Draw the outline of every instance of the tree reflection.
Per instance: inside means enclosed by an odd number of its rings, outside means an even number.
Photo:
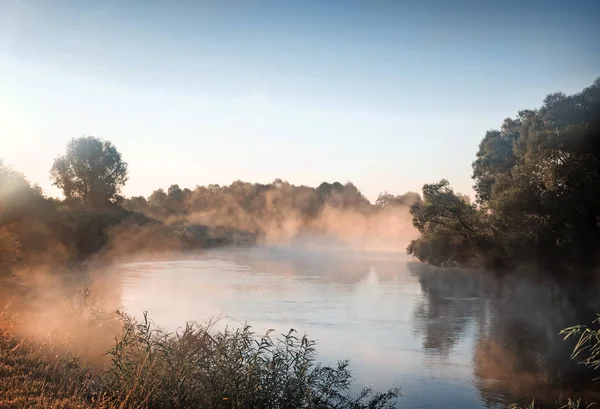
[[[557,284],[548,283],[541,285],[528,282],[520,282],[518,287],[506,285],[501,297],[490,298],[490,317],[486,330],[480,334],[474,350],[474,372],[477,386],[484,401],[493,402],[500,396],[504,396],[508,399],[525,403],[534,398],[538,404],[556,408],[556,403],[571,397],[582,396],[588,399],[594,399],[594,387],[591,383],[594,374],[569,358],[574,343],[564,341],[558,334],[562,328],[580,322],[588,322],[593,319],[595,308],[589,304],[582,304],[580,299],[576,299],[563,292]]]
[[[420,300],[416,306],[413,313],[413,318],[417,324],[416,332],[423,336],[423,346],[427,354],[434,354],[443,356],[447,356],[455,345],[464,337],[467,328],[473,316],[479,314],[477,310],[482,308],[481,303],[469,300],[451,299],[440,297],[434,295],[426,299]]]
[[[485,306],[483,300],[474,296],[474,286],[457,285],[458,281],[452,279],[455,275],[448,269],[448,276],[442,276],[436,273],[436,270],[417,264],[409,264],[409,269],[418,276],[423,296],[417,303],[413,311],[413,321],[415,325],[415,332],[422,337],[423,347],[426,354],[447,357],[451,352],[453,347],[464,338],[469,327],[474,321],[478,322],[485,311]]]
[[[513,402],[528,403],[535,397],[537,407],[556,407],[556,403],[571,397],[582,397],[585,401],[600,400],[600,390],[592,381],[595,374],[570,359],[573,342],[563,340],[558,334],[561,329],[574,324],[591,322],[600,307],[592,294],[597,287],[588,285],[585,293],[572,291],[559,283],[541,282],[520,277],[493,278],[486,274],[456,270],[433,269],[422,265],[412,265],[411,270],[419,279],[423,298],[415,307],[413,314],[415,330],[422,335],[422,345],[426,354],[448,356],[458,342],[466,337],[474,336],[473,359],[473,378],[481,398],[488,406],[505,405]]]

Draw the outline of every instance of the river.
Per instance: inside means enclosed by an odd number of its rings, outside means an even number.
[[[220,325],[236,326],[247,322],[258,334],[270,329],[282,334],[292,328],[318,341],[319,358],[326,363],[348,358],[358,387],[370,386],[381,390],[397,386],[402,390],[397,407],[416,408],[463,408],[502,407],[513,401],[547,403],[555,407],[554,401],[587,389],[587,373],[569,359],[570,344],[563,342],[558,335],[560,328],[592,316],[593,307],[575,308],[559,287],[528,283],[490,280],[469,273],[429,268],[406,259],[404,255],[339,249],[320,250],[304,246],[280,246],[224,249],[188,254],[165,261],[127,263],[120,266],[121,302],[126,310],[138,316],[145,310],[158,325],[174,331],[189,321],[221,316]]]

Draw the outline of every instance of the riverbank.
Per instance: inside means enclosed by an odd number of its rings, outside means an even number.
[[[250,409],[293,408],[369,408],[390,409],[396,407],[399,389],[379,394],[368,390],[354,397],[348,393],[351,377],[347,362],[342,361],[335,367],[322,367],[314,361],[314,342],[291,331],[274,340],[270,335],[257,339],[248,327],[232,332],[209,332],[209,326],[188,325],[181,334],[170,335],[163,332],[148,320],[137,322],[124,315],[120,316],[121,332],[114,345],[107,351],[108,361],[102,368],[81,358],[83,355],[50,335],[47,339],[33,339],[17,335],[14,323],[3,313],[0,320],[0,407],[10,409],[32,408],[37,409],[59,408],[64,409],[171,408],[246,408]],[[565,405],[556,404],[557,408],[575,409],[593,407],[568,398]],[[526,406],[510,405],[510,409],[534,409],[540,407],[535,401]]]
[[[513,402],[528,403],[535,397],[535,408],[559,408],[570,397],[582,396],[576,368],[569,369],[561,364],[563,356],[567,361],[575,340],[564,342],[558,332],[566,325],[586,321],[580,314],[564,319],[555,315],[561,310],[564,315],[571,305],[550,287],[545,291],[535,290],[536,284],[521,280],[517,289],[510,289],[510,280],[494,284],[475,282],[455,273],[448,278],[429,272],[420,272],[420,287],[424,298],[422,304],[416,305],[414,314],[426,314],[422,317],[414,315],[417,330],[423,335],[423,348],[429,348],[431,357],[452,349],[452,343],[462,339],[457,326],[463,324],[464,332],[471,328],[482,331],[475,340],[473,362],[476,382],[483,401],[500,406]],[[37,351],[57,351],[68,353],[60,362],[70,363],[75,351],[88,351],[79,353],[77,362],[85,364],[85,373],[92,375],[111,367],[113,355],[102,355],[116,346],[112,335],[126,327],[127,318],[110,313],[104,314],[107,310],[85,293],[69,303],[57,296],[49,300],[40,298],[40,292],[32,294],[36,299],[36,311],[28,311],[12,301],[9,309],[2,308],[3,317],[11,317],[15,330],[10,349],[26,340],[15,352],[25,351],[22,346],[31,345]],[[153,355],[161,358],[153,364],[164,368],[186,367],[179,361],[189,353],[177,346],[173,349],[162,349],[166,344],[164,331],[150,322],[138,323],[130,334],[136,339],[148,340],[147,334],[152,334],[149,344],[158,346]],[[102,388],[114,402],[122,402],[123,397],[114,395],[115,391],[129,390],[127,379],[135,379],[138,372],[150,371],[146,377],[158,376],[158,385],[175,385],[180,376],[186,379],[203,379],[204,374],[188,368],[182,373],[162,375],[145,366],[137,365],[118,377],[121,386]],[[438,407],[427,394],[438,393],[452,400],[442,381],[437,383],[427,392],[404,378],[396,383],[406,387],[407,395],[399,401],[409,408],[420,403],[426,407]],[[320,358],[330,362],[339,357],[350,357],[361,368],[361,352],[344,349],[341,341],[328,342],[314,327],[308,332],[321,340]],[[409,345],[395,338],[396,354],[384,354],[387,365],[370,355],[379,374],[389,367],[397,373],[406,373],[405,359],[396,351]],[[360,281],[354,288],[364,296],[367,289],[373,294],[382,294],[372,280]],[[241,291],[235,291],[235,302],[248,308],[248,300],[258,300],[251,288],[247,299]],[[467,310],[487,304],[485,311],[480,311],[480,319],[468,325]],[[95,388],[83,395],[86,399],[113,378],[96,377]],[[244,317],[261,328],[266,328],[256,315],[247,316],[227,308],[235,317]],[[218,280],[217,276],[197,265],[195,276],[206,275],[213,285]],[[220,295],[216,300],[219,305],[228,305],[228,298],[215,287],[210,287],[209,291]],[[378,319],[385,321],[388,317],[385,312],[403,310],[395,307],[386,309],[375,308]],[[171,320],[173,327],[192,317],[180,311]],[[474,403],[460,402],[460,392],[449,407],[480,407]],[[232,356],[228,354],[219,358],[219,363],[231,368],[238,368],[234,362],[224,365]],[[383,274],[370,276],[398,284],[394,277]],[[56,354],[44,353],[43,358],[52,360],[45,365],[52,367]],[[360,332],[347,338],[361,346]],[[146,356],[134,355],[135,359],[126,358],[126,362],[142,362]],[[362,333],[377,332],[376,328],[360,325]],[[176,268],[169,262],[174,273],[165,275],[165,279],[176,280]],[[227,269],[217,263],[223,273],[219,276],[228,283]],[[37,372],[30,371],[24,379],[33,383]],[[497,297],[482,297],[481,293],[502,291]],[[295,303],[295,319],[302,321],[304,317]],[[127,311],[138,312],[144,307],[128,304]],[[385,349],[386,340],[378,337],[377,349]],[[144,349],[148,343],[136,346],[128,341],[121,345],[134,345],[133,350]],[[284,271],[280,262],[272,267],[274,273]],[[455,391],[460,388],[455,377],[449,380]],[[180,293],[172,292],[170,299],[184,300]],[[544,315],[540,311],[549,311],[552,305],[556,314]],[[161,305],[152,304],[153,311],[160,314]],[[186,283],[179,284],[186,288],[204,288]],[[284,280],[289,286],[295,279],[288,275]],[[197,298],[204,298],[204,292],[192,291]],[[346,326],[354,326],[352,321],[342,320]],[[362,383],[361,369],[357,369],[357,377]],[[575,361],[570,361],[574,367],[584,368]],[[384,265],[378,265],[378,271],[385,272]],[[181,345],[176,337],[171,345]],[[386,388],[389,384],[378,383],[378,387]],[[138,296],[144,291],[136,285]],[[330,310],[332,305],[325,305],[322,310]],[[198,337],[193,336],[187,339],[196,342]],[[208,360],[200,363],[210,368]],[[204,324],[196,329],[213,327]],[[18,358],[26,364],[32,360]],[[277,287],[277,283],[269,282],[270,287]],[[233,351],[231,344],[223,349]],[[281,299],[289,300],[284,292]],[[430,316],[424,308],[435,313]],[[167,324],[161,317],[160,325]],[[511,399],[497,400],[501,396]],[[364,266],[358,265],[358,269],[365,270]],[[457,285],[450,286],[449,279]],[[111,331],[105,330],[115,324]],[[209,316],[208,312],[199,315]],[[328,325],[335,321],[327,320]]]
[[[0,407],[5,408],[216,408],[235,408],[394,408],[399,391],[394,389],[381,393],[366,390],[356,396],[350,393],[352,374],[346,361],[339,361],[337,365],[323,366],[316,361],[315,341],[292,331],[278,335],[270,333],[258,337],[248,326],[235,330],[215,331],[212,324],[188,324],[180,333],[170,334],[158,327],[146,316],[139,322],[125,314],[106,312],[87,292],[47,317],[53,323],[41,331],[29,322],[27,311],[12,311],[10,304],[2,309],[0,323]],[[112,342],[108,342],[112,334],[116,335]]]
[[[85,370],[65,356],[51,356],[52,347],[48,345],[38,345],[30,340],[16,336],[7,322],[1,322],[0,330],[0,407],[10,409],[31,408],[35,409],[58,408],[66,409],[117,408],[108,401],[103,402],[89,398],[90,377]]]

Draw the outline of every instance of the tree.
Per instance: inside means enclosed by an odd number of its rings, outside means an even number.
[[[7,277],[12,273],[12,269],[17,260],[20,246],[15,234],[14,234],[4,226],[0,226],[0,279]]]
[[[484,251],[488,250],[484,216],[474,205],[469,203],[463,196],[454,192],[446,179],[437,183],[423,185],[423,201],[413,203],[410,209],[413,219],[413,225],[421,232],[422,236],[411,242],[407,249],[407,253],[413,255],[422,261],[438,266],[448,267],[463,266],[481,266],[485,264]]]
[[[192,192],[187,189],[181,189],[178,184],[173,184],[168,187],[167,194],[168,197],[166,206],[169,214],[178,215],[184,213],[186,206],[185,202],[189,197]]]
[[[382,208],[388,207],[399,206],[410,206],[415,203],[421,202],[421,198],[419,194],[415,192],[406,192],[405,194],[394,196],[386,191],[379,194],[376,200],[375,205]]]
[[[395,198],[393,194],[391,194],[386,191],[379,194],[376,200],[375,205],[383,208],[389,206],[393,203]]]
[[[147,204],[153,216],[166,217],[167,215],[167,206],[169,197],[162,188],[161,188],[154,191],[149,197],[147,201]]]
[[[369,201],[364,196],[352,182],[348,182],[343,186],[342,197],[342,202],[344,207],[358,208],[370,205]]]
[[[73,139],[68,143],[66,154],[55,159],[50,173],[54,185],[63,190],[65,198],[80,200],[86,207],[95,208],[102,207],[112,203],[117,203],[121,198],[121,189],[128,179],[128,173],[127,164],[123,161],[120,153],[112,143],[95,137],[82,137]]]
[[[124,200],[123,207],[131,211],[142,213],[147,212],[148,203],[146,199],[142,196],[138,196],[136,197],[132,197]]]
[[[424,205],[413,206],[414,223],[422,233],[422,237],[411,244],[408,251],[422,260],[439,265],[471,265],[474,253],[484,260],[486,265],[512,265],[525,262],[534,262],[556,271],[571,269],[579,274],[591,271],[600,260],[600,78],[580,93],[569,96],[562,93],[554,93],[547,96],[538,110],[521,110],[515,119],[507,118],[499,130],[488,130],[481,143],[472,169],[477,201],[473,206],[453,193],[445,183],[424,186]]]
[[[474,169],[475,186],[480,204],[492,214],[492,220],[502,244],[512,254],[519,258],[528,257],[542,261],[549,266],[560,264],[586,268],[597,264],[600,239],[600,135],[598,124],[600,116],[600,78],[593,85],[576,94],[568,96],[560,92],[548,95],[540,109],[520,111],[516,119],[506,119],[500,131],[495,131],[493,139],[488,134],[482,143]]]
[[[0,225],[11,223],[26,216],[39,211],[44,201],[41,188],[38,186],[31,186],[29,182],[24,175],[4,165],[0,159]]]
[[[31,189],[25,177],[21,174],[4,165],[0,159],[0,279],[4,278],[12,272],[12,268],[17,259],[19,248],[19,244],[15,235],[5,226],[12,222],[19,217],[23,206],[27,202],[26,198],[30,196]]]
[[[176,201],[181,202],[183,201],[183,192],[181,188],[176,184],[172,184],[174,185],[169,186],[167,193],[169,197],[170,198]]]

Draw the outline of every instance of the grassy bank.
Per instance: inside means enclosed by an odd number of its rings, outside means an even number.
[[[249,327],[216,331],[211,324],[188,324],[181,331],[171,334],[156,326],[146,317],[140,322],[123,313],[108,314],[87,304],[84,308],[75,308],[69,317],[63,317],[54,330],[41,336],[30,337],[23,335],[23,316],[5,311],[1,314],[0,330],[0,408],[193,408],[323,408],[393,408],[400,390],[394,389],[381,393],[366,389],[357,395],[350,393],[352,377],[347,360],[332,366],[322,365],[315,361],[315,342],[293,331],[277,336],[271,332],[257,337]],[[112,331],[117,334],[109,348],[103,353],[93,349],[93,342]]]

